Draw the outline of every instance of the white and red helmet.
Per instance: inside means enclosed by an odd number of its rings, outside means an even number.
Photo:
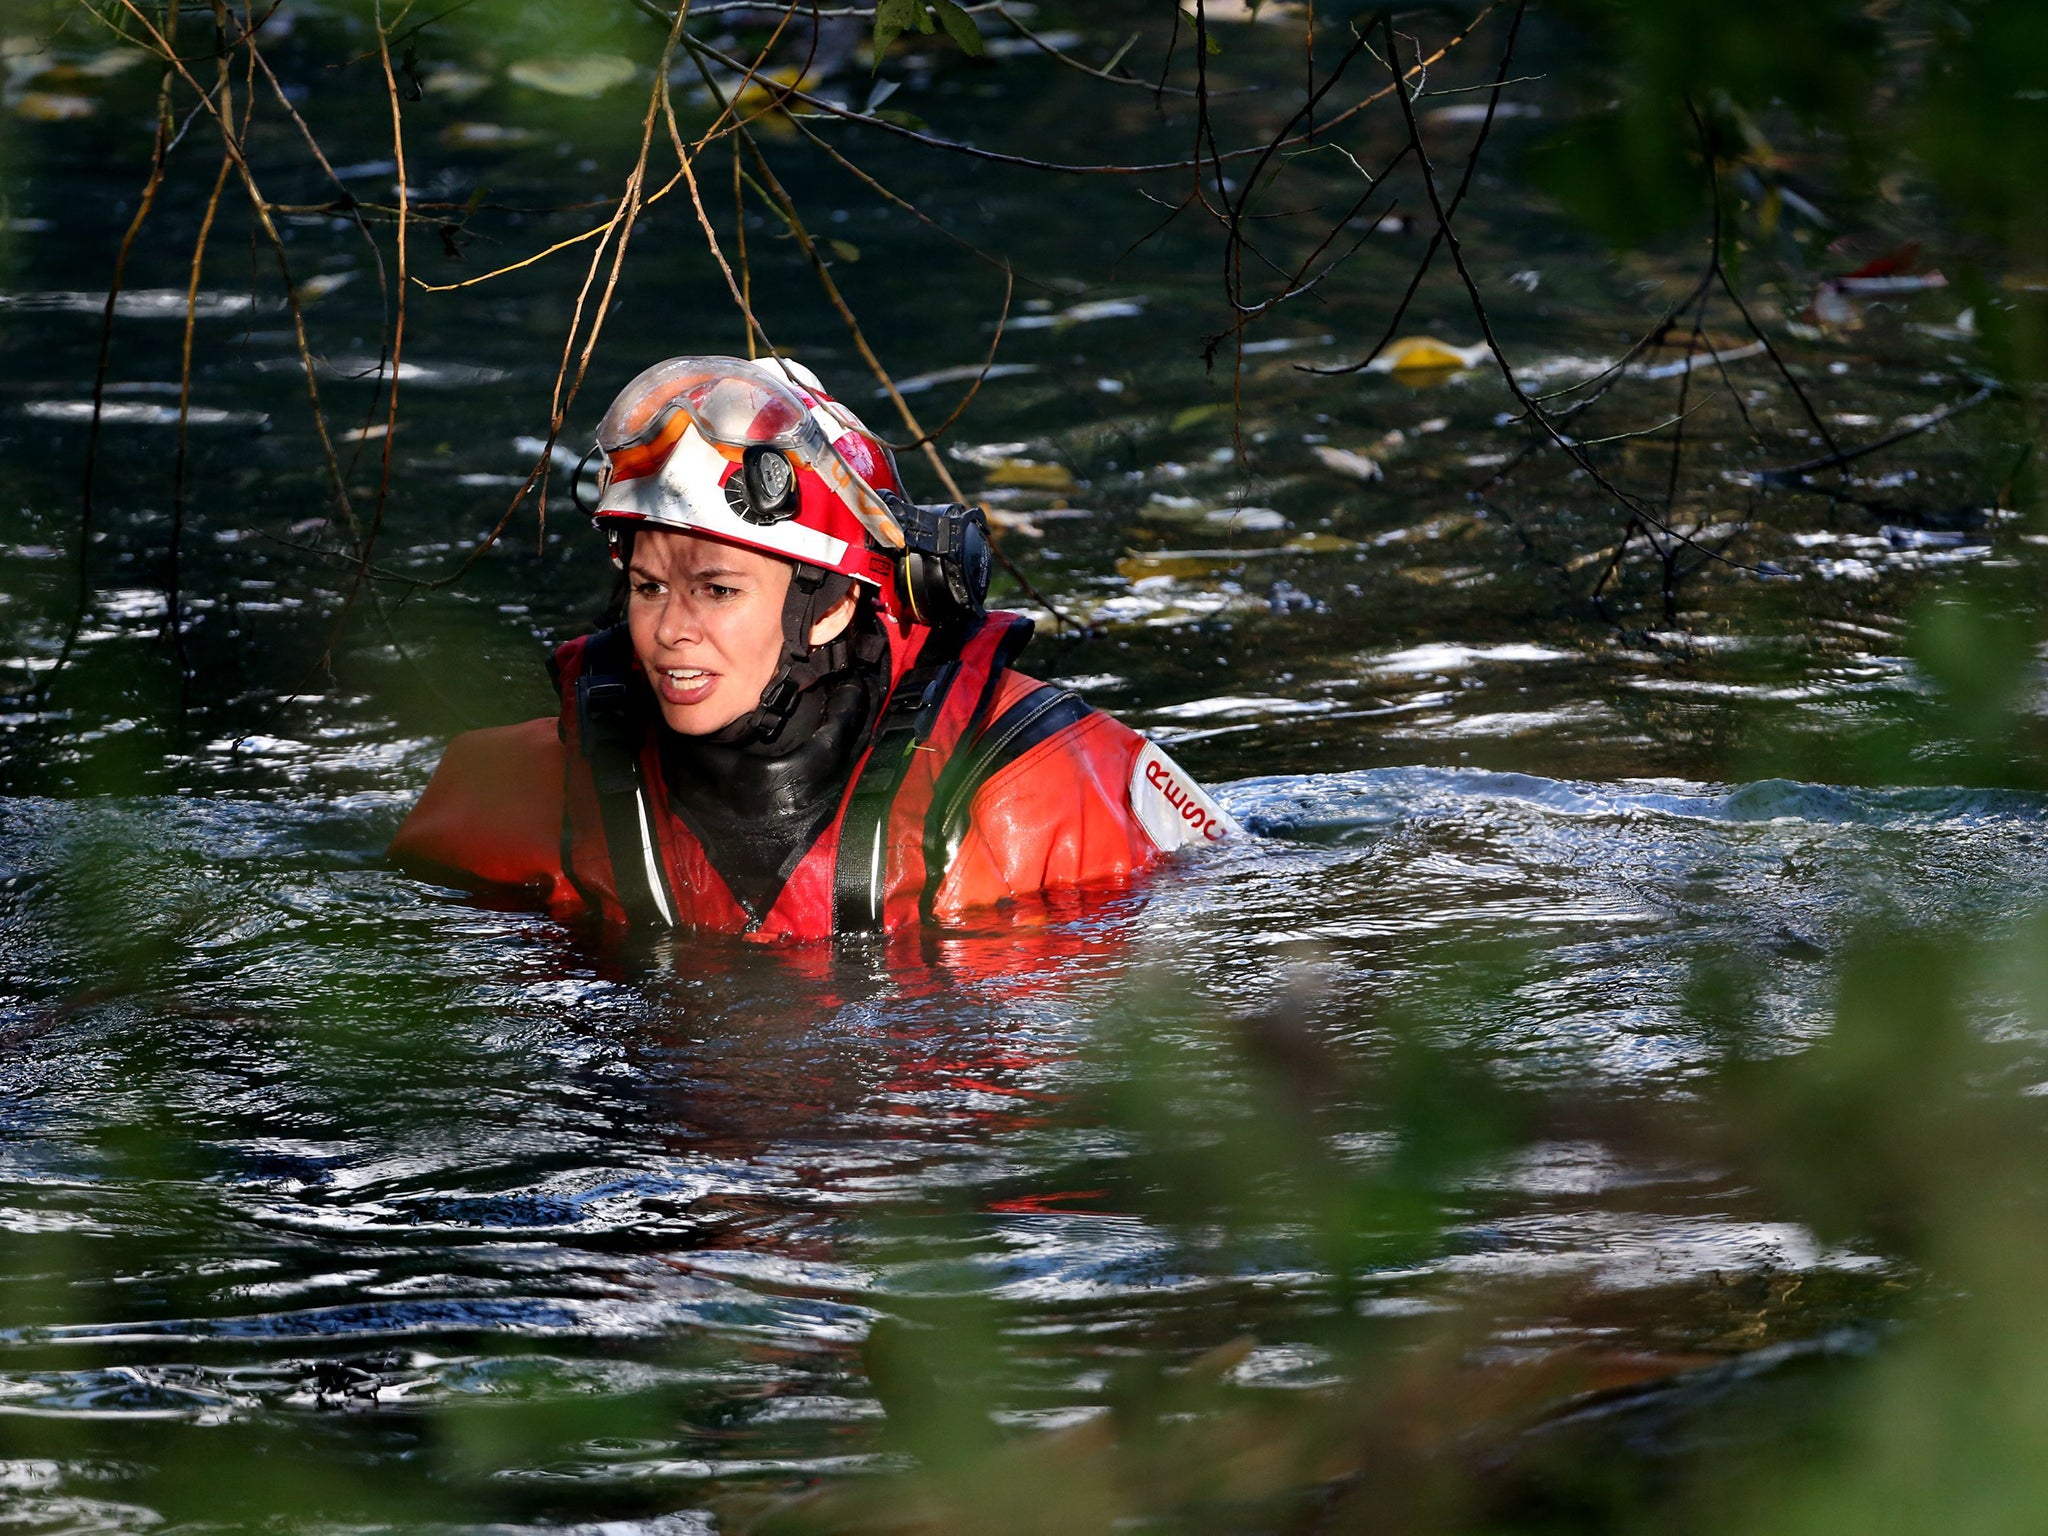
[[[646,527],[693,532],[853,578],[891,595],[905,537],[883,494],[902,495],[892,453],[804,367],[783,359],[746,360],[724,356],[682,356],[661,362],[639,374],[618,395],[598,428],[596,447],[603,460],[600,500],[592,519],[610,535]]]

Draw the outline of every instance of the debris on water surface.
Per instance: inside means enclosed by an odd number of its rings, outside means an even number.
[[[1640,366],[1639,373],[1642,378],[1655,380],[1678,377],[1707,368],[1713,368],[1759,356],[1767,350],[1764,341],[1757,340],[1744,344],[1729,344],[1714,348],[1704,348],[1681,356],[1673,361]]]
[[[593,53],[550,58],[534,58],[517,61],[508,68],[508,75],[515,82],[546,93],[571,98],[595,98],[633,78],[637,68],[632,60],[620,54]]]
[[[1035,516],[1028,513],[982,503],[981,509],[991,525],[1005,532],[1014,532],[1022,536],[1033,538],[1043,538],[1044,532]]]
[[[1484,343],[1461,346],[1424,335],[1401,338],[1392,343],[1367,365],[1367,372],[1425,376],[1440,375],[1447,377],[1453,373],[1478,367],[1490,356],[1489,348]]]
[[[1384,478],[1384,471],[1380,463],[1368,455],[1319,443],[1312,448],[1316,458],[1326,467],[1336,472],[1364,482],[1375,482]],[[1399,434],[1388,434],[1397,438]]]
[[[1129,553],[1117,561],[1117,573],[1135,582],[1152,576],[1203,577],[1229,571],[1246,561],[1292,555],[1334,553],[1358,548],[1356,541],[1328,534],[1309,533],[1297,535],[1283,544],[1266,548],[1165,550]]]
[[[979,364],[966,364],[913,375],[896,381],[897,392],[906,395],[923,391],[943,384],[981,379],[988,380],[1034,373],[1039,370],[1036,364],[997,364],[985,367]],[[886,397],[887,390],[878,386],[874,393],[879,397]]]
[[[172,426],[180,421],[178,407],[134,401],[103,401],[99,408],[98,417],[102,425],[131,425]],[[30,402],[22,407],[23,413],[37,419],[70,423],[89,423],[94,417],[94,403],[89,400],[47,400]],[[193,406],[184,415],[188,426],[228,426],[259,427],[267,425],[269,418],[266,413]]]
[[[454,66],[444,66],[429,71],[423,81],[424,90],[430,94],[445,96],[454,101],[465,101],[483,92],[492,83],[488,75]]]
[[[1139,514],[1149,521],[1221,527],[1233,532],[1278,532],[1293,526],[1291,520],[1274,508],[1238,505],[1217,507],[1199,497],[1177,496],[1155,492]]]
[[[56,122],[82,119],[95,115],[99,105],[91,98],[68,93],[32,91],[23,94],[14,101],[13,110],[17,116],[29,121]]]
[[[1003,486],[1054,491],[1067,491],[1075,488],[1078,483],[1072,471],[1059,463],[1045,463],[1021,458],[997,460],[987,466],[987,483],[992,486]]]
[[[1921,245],[1914,240],[1845,274],[1823,280],[1803,318],[1812,325],[1823,327],[1848,327],[1861,323],[1864,299],[1892,297],[1946,288],[1949,282],[1939,270],[1920,270]]]
[[[1275,509],[1263,507],[1226,507],[1211,510],[1203,514],[1202,522],[1209,525],[1220,525],[1232,531],[1253,532],[1270,532],[1284,530],[1291,526],[1291,521]]]
[[[1080,302],[1055,313],[1037,313],[1014,317],[1006,325],[1009,330],[1055,329],[1107,319],[1130,318],[1142,314],[1147,301],[1143,295],[1127,298],[1115,298]]]
[[[318,274],[298,284],[294,291],[301,303],[310,303],[322,299],[354,280],[356,274],[352,272]]]
[[[491,149],[517,147],[533,142],[540,137],[534,130],[485,122],[463,121],[451,124],[442,130],[440,140],[445,147],[459,149]]]

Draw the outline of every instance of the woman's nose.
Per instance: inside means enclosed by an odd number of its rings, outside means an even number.
[[[701,637],[693,608],[684,595],[673,590],[666,596],[656,631],[656,639],[664,646],[673,647]]]

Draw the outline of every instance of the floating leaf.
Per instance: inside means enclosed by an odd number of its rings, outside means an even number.
[[[136,48],[113,48],[94,55],[77,66],[78,73],[84,77],[100,79],[109,78],[122,73],[152,57],[146,51]]]
[[[839,259],[849,262],[859,262],[861,255],[860,249],[851,242],[831,237],[826,243]]]
[[[798,66],[780,66],[757,75],[734,98],[735,109],[750,114],[762,109],[782,106],[791,90],[809,92],[822,82],[822,72],[802,73]]]
[[[1180,431],[1227,414],[1233,409],[1229,402],[1212,402],[1184,408],[1175,414],[1168,425],[1171,431]]]
[[[1131,582],[1159,576],[1197,578],[1228,574],[1247,561],[1274,559],[1292,555],[1334,553],[1358,549],[1357,542],[1334,535],[1314,533],[1297,535],[1281,545],[1264,548],[1203,549],[1132,552],[1115,562],[1118,573]]]
[[[987,483],[991,486],[1002,486],[1057,491],[1072,490],[1077,483],[1072,471],[1062,464],[1008,458],[997,460],[988,467]]]
[[[1329,469],[1362,481],[1375,482],[1383,479],[1383,469],[1376,460],[1364,454],[1319,443],[1313,450],[1317,459]]]
[[[1489,357],[1489,350],[1484,344],[1462,347],[1427,336],[1414,336],[1395,341],[1368,365],[1368,371],[1403,374],[1442,375],[1478,366]]]
[[[314,302],[325,297],[352,281],[357,274],[352,272],[317,274],[310,277],[297,285],[294,291],[301,303]]]
[[[466,101],[488,89],[491,83],[490,77],[483,73],[454,66],[442,66],[431,69],[424,78],[423,84],[427,93],[446,97],[456,101]]]
[[[897,380],[898,392],[906,395],[919,392],[943,384],[981,379],[990,380],[1038,372],[1037,364],[965,364],[918,374]],[[885,395],[886,391],[878,391],[877,395]]]
[[[533,130],[484,122],[463,121],[450,124],[441,131],[440,140],[444,146],[457,149],[488,149],[514,147],[532,142],[538,136]]]
[[[1269,532],[1284,531],[1292,526],[1291,520],[1275,509],[1262,506],[1216,508],[1203,513],[1201,520],[1205,525],[1220,526],[1232,532]]]
[[[509,77],[519,83],[550,94],[575,98],[594,98],[630,80],[637,71],[632,59],[607,52],[558,57],[526,59],[513,63],[508,70]]]
[[[1029,513],[983,504],[982,509],[990,525],[1008,533],[1015,533],[1026,537],[1041,539],[1045,536],[1036,516]]]
[[[53,122],[82,119],[93,116],[99,105],[91,98],[63,93],[34,91],[25,93],[14,102],[14,112],[28,121]]]

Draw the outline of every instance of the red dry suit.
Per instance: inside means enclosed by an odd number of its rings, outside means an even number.
[[[704,847],[670,807],[651,717],[633,702],[646,688],[622,628],[565,643],[553,658],[562,704],[559,717],[457,736],[390,847],[399,861],[470,886],[529,889],[560,917],[595,916],[609,926],[653,925],[739,934],[762,940],[815,938],[939,921],[1037,891],[1126,879],[1177,846],[1219,840],[1238,829],[1226,813],[1155,745],[1066,691],[1012,670],[1009,663],[1032,634],[1029,618],[999,611],[952,631],[889,625],[889,691],[843,790],[836,815],[804,853],[766,910],[747,911],[718,873]]]

